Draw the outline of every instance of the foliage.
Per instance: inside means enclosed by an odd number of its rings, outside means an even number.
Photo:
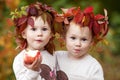
[[[116,6],[119,5],[119,1],[118,0],[114,0],[114,5],[112,0],[0,0],[0,80],[15,80],[15,77],[12,69],[12,65],[14,57],[16,56],[18,51],[16,50],[15,49],[16,45],[14,37],[13,29],[14,29],[12,21],[9,19],[10,15],[10,11],[14,11],[15,9],[15,8],[28,4],[32,3],[36,1],[40,1],[44,3],[48,4],[52,6],[60,13],[61,13],[60,7],[61,8],[66,8],[70,7],[79,6],[82,8],[89,6],[91,6],[95,7],[95,13],[102,12],[103,12],[103,8],[106,8],[108,11],[109,20],[109,24],[110,28],[109,27],[109,32],[106,38],[107,38],[108,44],[107,46],[103,45],[102,45],[96,49],[99,54],[93,53],[92,54],[95,58],[99,60],[103,67],[103,68],[105,75],[105,80],[120,80],[120,75],[119,77],[120,72],[119,68],[120,68],[120,47],[120,27],[120,19],[119,21],[120,15],[120,7]],[[58,40],[55,40],[56,46],[57,46],[57,50],[62,49],[66,49],[64,48],[59,47],[65,45],[63,44],[58,44],[56,41]]]

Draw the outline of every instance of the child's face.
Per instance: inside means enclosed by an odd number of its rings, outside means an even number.
[[[87,54],[88,51],[90,46],[91,46],[92,42],[92,36],[90,31],[88,27],[81,27],[73,22],[71,22],[68,30],[66,34],[66,47],[68,51],[70,54],[69,55],[74,57],[77,58],[81,57],[86,54]]]
[[[29,25],[27,27],[23,32],[22,34],[23,36],[27,41],[28,46],[26,47],[29,49],[36,50],[40,50],[44,49],[45,46],[49,41],[52,35],[50,27],[47,22],[46,20],[45,23],[41,17],[35,18],[36,17],[32,17],[34,21],[34,27],[33,27]]]

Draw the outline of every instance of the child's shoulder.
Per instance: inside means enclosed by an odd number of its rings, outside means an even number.
[[[63,60],[64,61],[68,56],[67,57],[68,51],[66,51],[60,50],[62,51],[57,51],[56,50],[55,55],[58,61],[61,60],[59,61]]]
[[[19,58],[23,57],[25,50],[23,50],[19,52],[15,57],[15,58]]]
[[[95,67],[96,66],[97,67],[101,67],[101,65],[99,61],[97,59],[90,55],[88,55],[88,62]]]
[[[88,59],[86,60],[92,63],[98,63],[97,59],[92,56],[88,54],[89,55],[86,55],[85,59]]]

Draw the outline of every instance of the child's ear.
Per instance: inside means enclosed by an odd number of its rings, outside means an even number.
[[[25,40],[26,39],[26,35],[24,31],[22,32],[22,36]]]

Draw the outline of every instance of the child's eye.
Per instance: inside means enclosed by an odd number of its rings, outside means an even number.
[[[46,28],[42,28],[43,31],[49,30]]]
[[[31,30],[35,31],[37,29],[35,28],[31,28]]]
[[[73,37],[69,37],[73,40],[77,39],[74,37]]]
[[[86,41],[87,39],[86,38],[82,38],[82,41]]]

